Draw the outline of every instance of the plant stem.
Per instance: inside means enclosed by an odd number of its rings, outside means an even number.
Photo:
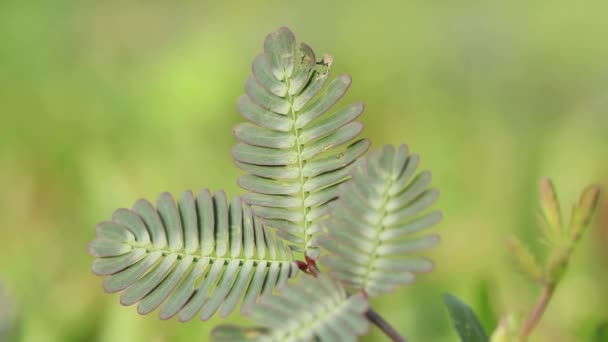
[[[375,311],[371,308],[366,312],[366,316],[370,322],[371,322],[375,325],[387,335],[392,341],[397,342],[407,342],[405,338],[400,335],[386,320]]]
[[[521,330],[519,335],[520,341],[525,342],[528,338],[534,328],[539,322],[554,292],[554,285],[545,285],[541,294],[535,306],[529,315]]]

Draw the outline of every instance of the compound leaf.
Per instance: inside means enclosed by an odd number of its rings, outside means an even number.
[[[268,294],[261,297],[259,302],[252,307],[249,313],[252,319],[258,323],[259,327],[250,328],[225,325],[217,327],[212,334],[214,341],[246,341],[269,342],[296,341],[357,341],[357,337],[366,333],[368,329],[369,322],[365,315],[370,306],[363,294],[348,296],[342,286],[325,275],[321,275],[317,278],[310,276],[303,276],[302,281],[297,284],[291,283],[281,290],[279,295]]]
[[[353,289],[362,290],[373,296],[390,291],[397,286],[413,282],[416,273],[432,271],[433,265],[431,261],[414,253],[430,248],[438,242],[438,236],[433,234],[422,235],[417,234],[440,221],[442,215],[436,211],[425,213],[438,197],[438,191],[429,187],[431,179],[429,172],[423,172],[414,177],[419,158],[415,155],[408,155],[407,146],[403,145],[396,149],[391,146],[385,146],[382,150],[373,152],[367,157],[360,160],[354,169],[352,180],[339,186],[338,190],[339,200],[330,206],[330,219],[322,222],[327,234],[318,237],[319,243],[330,253],[319,261],[328,267],[331,275]]]
[[[335,185],[349,179],[348,167],[369,148],[369,141],[362,139],[343,147],[362,133],[363,125],[355,121],[363,110],[363,103],[354,103],[332,111],[337,102],[344,96],[351,83],[350,75],[340,75],[329,82],[329,66],[317,64],[315,54],[309,46],[303,44],[297,49],[294,35],[288,28],[281,28],[268,36],[264,43],[264,52],[254,59],[251,75],[245,84],[246,94],[238,100],[238,109],[248,122],[237,125],[233,131],[239,143],[231,150],[236,164],[247,173],[240,178],[239,184],[250,193],[242,198],[253,207],[255,215],[263,219],[266,225],[277,229],[281,238],[287,240],[291,249],[314,259],[319,255],[319,250],[313,235],[318,231],[318,224],[326,218],[324,207],[337,197]]]
[[[138,303],[138,311],[145,315],[161,305],[159,315],[163,320],[178,315],[181,321],[188,321],[200,312],[200,319],[207,320],[218,311],[222,317],[229,315],[237,306],[241,298],[246,298],[241,310],[246,311],[248,305],[252,305],[261,294],[286,284],[288,278],[295,275],[298,268],[293,260],[291,251],[272,235],[254,215],[250,207],[237,197],[228,205],[226,195],[221,191],[212,196],[208,190],[203,190],[196,197],[189,191],[184,192],[177,203],[170,194],[164,193],[159,196],[156,209],[146,200],[138,200],[132,210],[118,208],[111,221],[100,223],[96,229],[96,238],[89,245],[89,252],[96,257],[92,269],[95,274],[105,276],[104,287],[108,292],[123,291],[120,298],[122,304],[127,305]]]

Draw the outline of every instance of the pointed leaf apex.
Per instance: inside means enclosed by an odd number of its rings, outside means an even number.
[[[579,202],[579,209],[584,210],[588,213],[588,217],[594,211],[598,203],[601,190],[600,186],[596,185],[590,185],[585,189],[581,195]]]
[[[562,226],[561,213],[556,191],[552,181],[548,178],[542,178],[539,185],[540,199],[540,203],[543,216],[548,226],[547,233],[553,236],[547,236],[549,241],[554,241],[558,240],[562,233]]]
[[[543,277],[543,273],[540,265],[536,257],[517,237],[512,236],[507,239],[507,243],[508,247],[512,250],[514,258],[516,262],[519,269],[525,274],[531,278],[535,281],[541,281]]]
[[[585,229],[589,224],[596,208],[598,206],[601,189],[599,185],[590,185],[582,192],[577,205],[573,210],[571,221],[569,227],[569,234],[573,243],[580,239]]]

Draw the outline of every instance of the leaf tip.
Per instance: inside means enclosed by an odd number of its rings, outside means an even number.
[[[549,233],[555,236],[548,236],[548,238],[554,238],[558,237],[562,230],[561,217],[561,212],[557,195],[553,182],[548,178],[542,178],[539,183],[539,190],[541,210],[546,221],[549,226]]]

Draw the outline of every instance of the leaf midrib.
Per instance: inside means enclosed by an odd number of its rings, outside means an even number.
[[[308,192],[304,191],[304,185],[307,180],[303,173],[304,168],[306,161],[302,157],[302,146],[300,143],[300,131],[297,127],[296,123],[297,119],[297,114],[294,107],[295,96],[290,94],[288,90],[287,94],[289,105],[289,110],[292,122],[292,130],[295,137],[295,147],[297,155],[298,168],[300,185],[299,189],[301,201],[300,208],[303,213],[303,220],[302,224],[303,226],[304,254],[307,254],[309,234],[308,233],[308,221],[307,219],[308,209],[305,203],[306,197],[308,196]],[[285,74],[284,78],[286,81],[287,89],[290,89],[290,78]]]
[[[313,330],[326,322],[334,316],[340,314],[338,313],[344,311],[344,307],[350,298],[346,297],[340,303],[332,303],[338,305],[326,305],[322,307],[322,310],[315,310],[310,320],[302,324],[298,324],[296,328],[291,330],[282,330],[282,336],[279,337],[284,340],[289,340],[290,337],[294,337],[297,338],[301,336],[301,332],[308,330]],[[322,306],[321,302],[317,302],[318,306]]]
[[[363,288],[368,288],[370,275],[378,258],[377,253],[376,253],[382,242],[380,238],[381,233],[384,231],[385,227],[383,223],[382,223],[388,212],[386,209],[386,206],[392,197],[388,194],[389,190],[393,184],[393,177],[386,177],[384,188],[381,194],[383,200],[382,204],[379,209],[380,213],[381,213],[376,225],[375,226],[376,233],[374,242],[374,246],[370,253],[370,258],[363,282]]]
[[[172,251],[166,248],[157,248],[150,244],[144,244],[133,242],[127,244],[133,248],[142,248],[146,249],[146,254],[149,254],[153,252],[160,251],[162,252],[162,257],[165,257],[171,254],[177,254],[177,260],[181,260],[188,256],[193,256],[193,262],[198,262],[202,259],[208,259],[210,264],[212,264],[221,260],[226,264],[231,261],[238,260],[240,266],[247,262],[253,261],[255,266],[259,265],[262,261],[267,262],[266,267],[270,267],[270,263],[274,262],[289,263],[294,261],[292,260],[271,259],[249,258],[233,257],[229,256],[225,257],[213,256],[204,256],[200,254],[191,253],[191,254],[185,252],[179,251]]]

